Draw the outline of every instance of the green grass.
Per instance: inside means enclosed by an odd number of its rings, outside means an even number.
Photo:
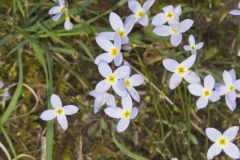
[[[108,14],[113,11],[125,18],[129,13],[126,0],[73,0],[69,1],[70,13],[75,27],[70,32],[63,29],[64,17],[57,22],[53,22],[47,13],[50,8],[56,4],[52,1],[38,0],[15,0],[11,1],[3,0],[0,4],[0,77],[10,89],[12,98],[5,103],[0,103],[0,141],[10,154],[17,159],[25,159],[30,156],[36,159],[47,156],[47,160],[82,160],[89,159],[98,160],[109,159],[118,160],[135,159],[168,160],[173,157],[177,157],[181,160],[201,160],[206,159],[206,153],[210,144],[204,132],[207,127],[213,127],[223,131],[230,126],[239,125],[239,108],[234,112],[229,111],[223,99],[217,103],[211,104],[206,109],[198,110],[195,105],[196,98],[190,95],[187,89],[187,83],[183,83],[174,91],[169,90],[168,83],[171,74],[162,67],[162,58],[172,58],[181,61],[191,54],[183,51],[182,46],[172,49],[168,38],[160,38],[152,33],[153,26],[144,28],[137,24],[130,35],[130,45],[134,48],[130,53],[123,52],[124,58],[131,64],[133,72],[143,74],[146,79],[142,87],[137,88],[141,96],[141,103],[137,105],[140,111],[138,116],[130,125],[127,131],[120,134],[115,132],[116,121],[106,116],[102,110],[97,114],[93,116],[93,99],[87,95],[101,78],[93,59],[102,52],[95,42],[96,33],[109,30]],[[194,0],[164,1],[156,0],[155,5],[151,8],[150,17],[161,11],[162,7],[171,4],[182,4],[184,12],[180,19],[190,18],[195,21],[193,28],[184,35],[184,43],[187,43],[188,35],[193,34],[197,37],[197,41],[204,41],[206,45],[199,54],[196,63],[193,68],[202,78],[211,73],[218,82],[222,82],[222,70],[236,69],[237,77],[240,77],[240,64],[237,56],[240,40],[239,17],[234,17],[227,14],[229,10],[236,8],[236,1],[208,0],[199,1]],[[80,107],[79,114],[69,117],[69,129],[64,133],[55,121],[46,123],[38,118],[41,112],[51,107],[48,100],[53,92],[61,96],[64,104],[74,104]],[[219,158],[228,159],[223,153]],[[0,159],[4,153],[0,150]],[[240,144],[239,137],[236,144]],[[8,159],[4,155],[2,159]]]

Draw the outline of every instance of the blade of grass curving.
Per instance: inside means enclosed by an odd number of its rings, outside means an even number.
[[[141,156],[134,153],[133,153],[127,149],[124,145],[120,144],[114,135],[113,134],[113,138],[112,139],[114,143],[117,147],[118,148],[120,149],[122,153],[123,153],[129,157],[135,160],[149,160],[146,158]]]

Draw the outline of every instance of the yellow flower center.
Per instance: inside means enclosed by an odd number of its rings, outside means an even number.
[[[63,5],[60,9],[60,12],[64,12],[65,8]]]
[[[218,139],[218,144],[223,147],[227,145],[227,139],[224,137],[222,137]]]
[[[126,87],[128,88],[132,86],[131,81],[128,79],[127,78],[124,82]]]
[[[191,50],[196,50],[196,45],[192,45],[190,46]]]
[[[112,57],[116,57],[118,53],[118,49],[116,48],[112,48],[111,51],[111,55]]]
[[[211,91],[209,89],[205,89],[202,94],[204,95],[202,96],[209,97],[211,95]]]
[[[137,15],[139,18],[143,17],[145,13],[143,12],[145,11],[142,10],[138,11]]]
[[[126,34],[125,30],[124,29],[120,29],[119,32],[118,32],[120,37],[123,38]]]
[[[168,11],[166,14],[167,19],[171,20],[172,19],[174,18],[174,13],[172,11]]]
[[[233,85],[229,85],[228,88],[229,91],[234,91],[234,89],[235,89]]]
[[[63,109],[59,107],[59,108],[56,109],[56,113],[58,116],[64,114],[64,113]]]
[[[186,72],[186,67],[182,66],[178,66],[177,69],[177,73],[182,75],[183,74],[187,73]]]
[[[126,119],[130,117],[131,113],[129,110],[125,110],[123,113],[123,118],[127,118]]]
[[[173,34],[177,34],[177,30],[173,28],[171,28],[171,33]]]
[[[118,78],[114,75],[110,75],[107,79],[107,81],[111,84],[112,84],[116,83],[117,79]]]

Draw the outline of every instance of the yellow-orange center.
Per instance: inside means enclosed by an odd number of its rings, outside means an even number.
[[[114,75],[110,75],[107,79],[108,83],[113,84],[117,81],[117,77]]]
[[[123,118],[129,118],[131,114],[131,112],[127,110],[126,109],[123,113]]]
[[[56,109],[56,113],[57,115],[61,115],[65,113],[64,112],[63,109],[59,107],[59,108]]]

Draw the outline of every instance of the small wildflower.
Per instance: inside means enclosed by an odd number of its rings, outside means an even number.
[[[235,9],[230,11],[229,14],[234,15],[240,15],[240,3],[239,1],[238,6],[239,9]]]
[[[10,95],[7,89],[3,89],[4,85],[4,84],[0,79],[0,88],[1,92],[0,93],[0,97],[2,101],[6,101],[10,99],[11,96]]]
[[[212,102],[215,102],[219,100],[220,98],[218,92],[213,90],[215,85],[215,81],[213,77],[210,75],[209,75],[204,78],[204,86],[203,86],[199,84],[190,84],[188,87],[189,92],[193,95],[195,96],[199,96],[200,97],[197,101],[196,104],[199,109],[205,108],[208,104],[209,100]]]
[[[114,40],[114,38],[117,34],[118,35],[121,37],[121,43],[123,44],[127,44],[129,41],[128,35],[131,31],[133,27],[135,22],[134,19],[129,20],[124,24],[121,18],[115,13],[113,11],[110,15],[109,19],[111,26],[114,31],[115,32],[103,32],[99,33],[98,37],[104,37],[109,40]]]
[[[114,59],[114,63],[116,66],[120,66],[122,64],[123,58],[121,51],[121,40],[119,36],[117,34],[114,39],[114,44],[110,41],[103,37],[97,37],[96,40],[97,44],[107,53],[104,53],[95,58],[95,64],[99,64],[100,62],[111,63]]]
[[[138,109],[135,107],[133,107],[132,100],[130,96],[126,96],[124,99],[123,97],[121,101],[122,103],[122,108],[118,107],[114,108],[109,107],[105,109],[105,112],[109,117],[117,119],[121,119],[120,120],[117,125],[117,130],[118,132],[122,132],[126,130],[130,123],[130,120],[135,118],[136,117],[138,113]]]
[[[189,45],[185,45],[183,46],[185,51],[191,51],[192,54],[195,55],[197,54],[197,50],[199,50],[203,47],[204,43],[202,42],[201,42],[197,44],[196,45],[195,39],[193,35],[190,35],[189,38]]]
[[[68,124],[67,120],[66,115],[72,115],[78,112],[79,108],[73,105],[70,105],[62,106],[62,102],[59,96],[53,93],[50,99],[51,104],[53,108],[45,111],[40,115],[40,118],[45,121],[49,121],[52,120],[57,117],[57,120],[60,125],[64,131],[65,130],[68,128]]]
[[[173,72],[173,74],[170,79],[169,84],[170,89],[175,89],[182,81],[182,79],[185,79],[187,82],[192,83],[199,83],[200,81],[200,80],[199,76],[195,73],[193,71],[189,70],[193,65],[194,64],[196,59],[196,55],[193,55],[191,56],[181,63],[180,64],[176,61],[172,59],[167,59],[163,60],[163,64],[165,68],[166,69],[171,72]]]
[[[129,16],[127,19],[133,19],[140,24],[144,26],[148,26],[149,22],[149,18],[147,14],[148,11],[151,7],[155,1],[156,0],[147,0],[143,5],[142,7],[141,4],[136,0],[129,0],[128,3],[129,8],[134,14]]]
[[[213,128],[207,128],[206,131],[207,136],[213,143],[208,150],[207,157],[208,160],[210,160],[214,158],[216,156],[220,154],[222,150],[230,157],[234,159],[236,159],[240,158],[240,152],[237,146],[233,143],[232,142],[236,137],[238,133],[239,129],[239,128],[237,125],[226,130],[223,134],[217,130]]]
[[[114,96],[106,92],[103,93],[99,93],[94,90],[92,91],[88,94],[95,98],[94,107],[94,113],[96,114],[103,105],[107,104],[108,108],[109,107],[115,108],[116,106],[116,101]]]
[[[130,67],[124,65],[119,67],[113,72],[109,65],[105,63],[101,63],[98,65],[98,69],[100,73],[105,79],[99,82],[96,86],[95,91],[99,93],[101,93],[105,92],[110,89],[111,85],[116,94],[122,97],[122,96],[126,96],[127,92],[119,88],[118,84],[119,80],[124,78],[128,75],[130,74]]]
[[[167,21],[168,23],[169,24],[173,24],[171,23],[179,22],[179,16],[181,15],[182,11],[181,7],[179,4],[175,9],[172,5],[168,5],[163,8],[163,12],[160,13],[153,17],[152,24],[155,26],[157,26],[165,24]]]
[[[165,25],[161,25],[154,28],[153,32],[159,36],[165,37],[167,36],[171,36],[170,40],[172,45],[176,47],[181,43],[182,39],[182,33],[184,33],[189,30],[192,26],[194,22],[190,19],[186,19],[181,22],[178,22],[170,24],[169,26]]]

